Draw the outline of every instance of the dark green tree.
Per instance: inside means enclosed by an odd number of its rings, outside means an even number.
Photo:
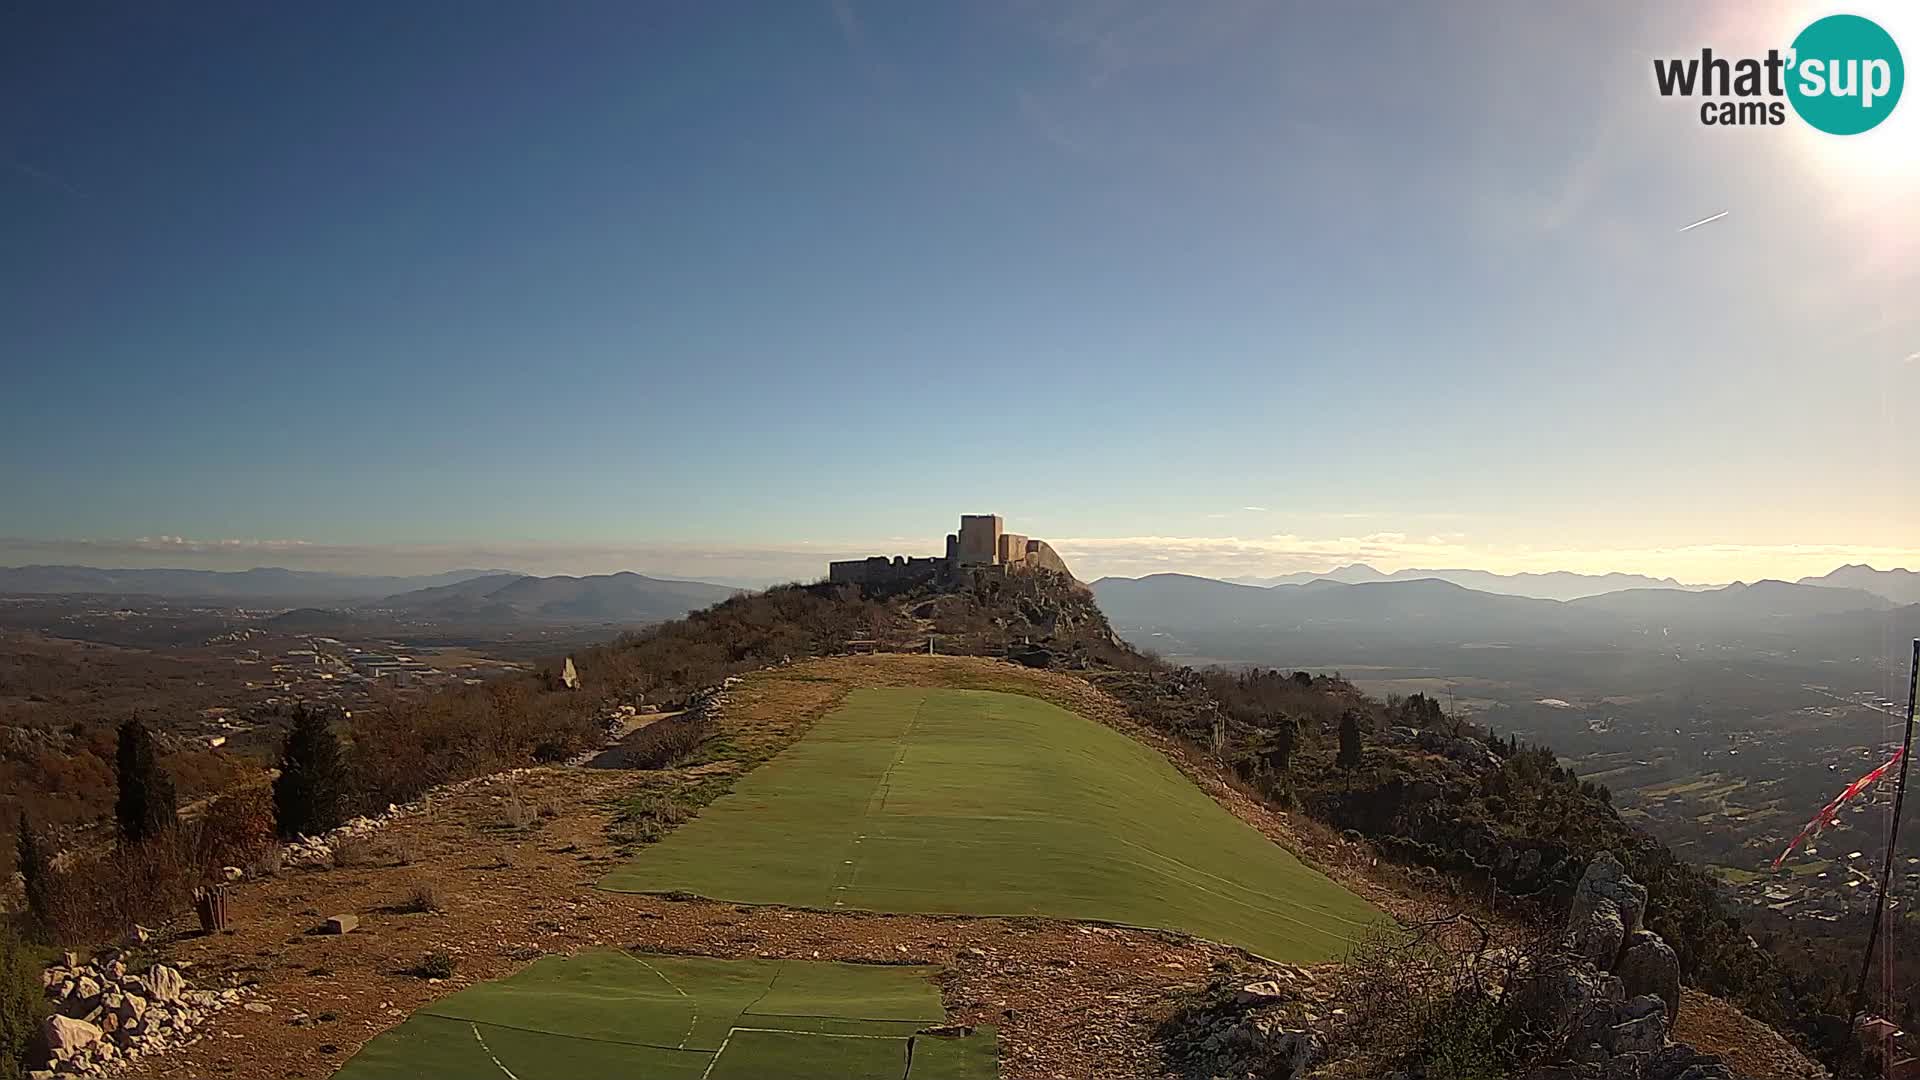
[[[338,826],[343,819],[347,784],[347,772],[339,740],[333,729],[331,711],[302,704],[295,710],[293,724],[283,743],[279,776],[273,781],[277,832],[284,837],[320,834]]]
[[[120,726],[117,752],[118,794],[116,804],[116,816],[123,839],[140,842],[173,829],[177,824],[177,799],[172,778],[159,764],[157,747],[151,731],[137,717]]]
[[[1287,772],[1297,742],[1298,724],[1292,717],[1278,717],[1270,729],[1263,751],[1263,757],[1268,768],[1279,775]]]
[[[1343,714],[1339,729],[1339,747],[1336,762],[1339,768],[1351,770],[1360,766],[1362,757],[1363,740],[1359,714],[1353,710],[1348,710]]]
[[[48,1011],[40,976],[42,966],[31,949],[8,928],[0,931],[0,1080],[10,1080],[26,1076],[35,1065],[33,1058],[40,1044],[42,1021]]]
[[[26,812],[21,810],[16,841],[16,855],[17,867],[23,879],[25,908],[31,924],[39,929],[48,926],[51,907],[52,874],[50,857],[45,840],[35,828]]]

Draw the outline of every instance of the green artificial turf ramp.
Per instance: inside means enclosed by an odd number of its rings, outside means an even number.
[[[736,1030],[716,1060],[709,1080],[765,1080],[776,1077],[786,1080],[901,1080],[907,1073],[907,1038],[878,1038],[856,1035],[811,1035],[780,1031]]]
[[[992,1026],[983,1026],[966,1038],[923,1036],[913,1039],[910,1049],[910,1067],[905,1080],[997,1080],[997,1031]]]
[[[861,689],[793,746],[737,783],[735,789],[601,882],[615,891],[686,892],[737,902],[901,912],[1053,916],[1183,930],[1282,961],[1314,962],[1337,957],[1384,915],[1226,812],[1151,749],[1117,732],[1037,699],[983,690]]]
[[[470,1080],[511,1075],[519,1080],[578,1080],[583,1077],[633,1077],[639,1080],[724,1080],[729,1076],[797,1080],[904,1077],[915,1032],[945,1018],[932,967],[856,965],[805,961],[733,960],[595,950],[572,957],[546,957],[506,980],[478,985],[431,1004],[370,1042],[335,1074],[336,1080]],[[993,1062],[996,1042],[991,1033],[960,1040],[962,1052]],[[950,1080],[974,1080],[963,1072]]]

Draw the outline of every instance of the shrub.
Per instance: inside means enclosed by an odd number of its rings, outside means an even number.
[[[135,843],[155,837],[177,826],[177,800],[172,779],[159,764],[156,744],[151,732],[141,720],[131,719],[120,726],[116,759],[118,786],[116,816],[122,837]]]
[[[402,912],[411,913],[436,913],[444,910],[442,899],[433,883],[421,883],[414,886],[399,907]]]
[[[336,827],[342,822],[347,791],[347,774],[338,738],[331,727],[331,711],[302,704],[295,711],[293,724],[284,741],[280,763],[280,774],[272,786],[278,831],[281,836],[318,835]]]
[[[269,849],[277,847],[274,828],[275,818],[272,796],[264,783],[256,783],[230,791],[211,800],[201,820],[200,841],[204,864],[210,867],[233,865],[245,867],[255,864]]]
[[[373,841],[369,838],[362,836],[343,836],[334,841],[331,846],[331,861],[335,868],[353,868],[373,865],[379,861],[379,854]]]
[[[458,965],[458,959],[444,950],[433,950],[425,954],[422,959],[410,973],[422,979],[446,979],[452,977]]]
[[[502,816],[504,824],[510,829],[519,830],[529,827],[536,819],[536,813],[533,807],[520,797],[518,790],[509,792],[502,805]]]
[[[625,767],[637,769],[663,769],[681,761],[717,732],[717,725],[705,717],[676,717],[655,722],[631,736],[622,750],[622,762]]]
[[[211,879],[197,827],[183,827],[140,842],[123,843],[98,853],[73,852],[49,877],[46,930],[56,942],[81,945],[119,939],[137,924],[158,925],[191,905],[195,889]]]
[[[0,935],[0,1080],[17,1080],[37,1065],[42,1052],[41,1025],[47,1010],[40,978],[40,958],[10,930]]]

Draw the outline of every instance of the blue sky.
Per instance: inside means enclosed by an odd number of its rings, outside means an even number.
[[[0,31],[0,562],[424,569],[455,565],[789,577],[834,552],[929,549],[960,512],[997,511],[1094,572],[1279,573],[1364,558],[1378,565],[1645,571],[1707,581],[1820,572],[1843,560],[1920,564],[1902,402],[1920,393],[1920,101],[1850,140],[1788,126],[1715,131],[1652,89],[1651,58],[1784,47],[1824,7],[1093,3],[871,4],[470,3],[14,7]],[[1892,4],[1854,7],[1920,56],[1920,19]]]

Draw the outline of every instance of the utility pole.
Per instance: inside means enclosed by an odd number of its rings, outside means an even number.
[[[1920,691],[1920,639],[1914,639],[1910,666],[1909,691],[1898,777],[1879,885],[1875,897],[1875,916],[1872,923],[1852,1004],[1852,1019],[1857,1023],[1864,1007],[1867,984],[1871,972],[1874,951],[1887,917],[1888,899],[1911,757],[1915,723],[1916,691]]]

